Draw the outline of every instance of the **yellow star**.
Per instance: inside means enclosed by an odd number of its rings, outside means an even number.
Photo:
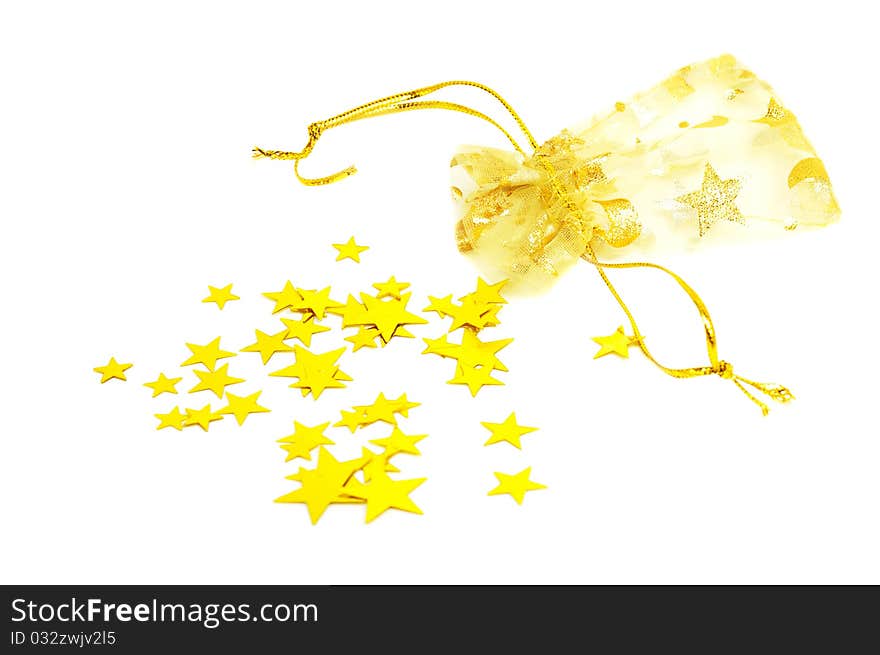
[[[327,438],[324,433],[330,422],[310,427],[294,421],[295,430],[292,434],[277,440],[287,453],[286,463],[298,457],[307,460],[311,461],[311,450],[323,445],[335,445],[333,441]]]
[[[295,359],[294,364],[269,374],[272,376],[300,378],[298,381],[288,386],[303,389],[305,395],[311,393],[316,400],[326,388],[344,388],[343,380],[352,380],[336,366],[336,362],[345,350],[344,348],[317,355],[302,347],[294,345]]]
[[[198,364],[202,364],[212,371],[216,365],[217,360],[235,356],[234,352],[225,351],[220,348],[220,337],[218,337],[206,345],[200,345],[187,343],[186,345],[192,354],[181,366],[186,366]]]
[[[209,404],[198,410],[189,408],[186,409],[186,415],[183,424],[186,427],[197,425],[207,432],[211,422],[222,420],[223,416],[216,413],[212,412],[210,404]]]
[[[352,407],[356,411],[360,411],[364,417],[363,425],[368,425],[378,421],[382,421],[395,426],[397,422],[394,416],[395,407],[395,403],[385,398],[384,393],[380,393],[377,397],[373,404],[369,405]]]
[[[381,300],[375,297],[361,293],[361,299],[366,309],[366,314],[353,324],[362,325],[373,325],[378,329],[383,340],[388,342],[399,326],[414,324],[426,324],[427,320],[407,311],[406,307],[412,294],[404,294],[401,299]]]
[[[593,337],[592,340],[600,346],[599,351],[594,355],[594,359],[613,353],[622,357],[628,358],[628,347],[638,345],[640,341],[639,337],[630,336],[626,335],[622,326],[619,326],[615,332],[609,336]]]
[[[176,405],[169,413],[163,414],[154,414],[154,416],[160,420],[160,424],[157,426],[157,430],[169,427],[173,428],[179,431],[182,429],[186,415],[180,412],[178,407]]]
[[[395,276],[392,275],[385,283],[374,283],[372,286],[379,292],[376,296],[378,299],[389,298],[400,300],[402,292],[410,286],[410,283],[396,281]]]
[[[400,397],[392,401],[388,401],[393,405],[393,412],[401,414],[404,418],[408,418],[408,414],[409,410],[419,406],[421,403],[412,402],[408,401],[407,394],[403,393]]]
[[[275,302],[275,306],[273,310],[273,314],[292,307],[302,301],[299,291],[294,287],[292,283],[288,280],[280,291],[274,292],[264,292],[263,296]]]
[[[531,468],[530,466],[519,473],[514,475],[510,475],[498,472],[494,473],[499,483],[497,487],[488,492],[490,496],[494,495],[507,494],[513,497],[518,504],[522,504],[526,492],[534,490],[545,489],[545,485],[534,482],[529,479]]]
[[[491,432],[491,436],[484,445],[489,445],[505,441],[519,449],[521,449],[520,437],[524,435],[535,431],[539,428],[517,425],[515,413],[512,412],[503,423],[480,422],[481,424]]]
[[[385,449],[383,454],[389,457],[399,453],[417,455],[421,454],[415,444],[428,436],[427,434],[417,435],[406,435],[400,429],[395,426],[389,436],[381,439],[372,440],[369,442],[382,447]]]
[[[310,346],[312,337],[316,334],[329,331],[329,327],[323,326],[317,323],[313,316],[304,315],[298,320],[283,318],[281,320],[287,328],[285,339],[299,339],[306,347]]]
[[[312,524],[316,524],[328,506],[333,503],[346,502],[363,502],[359,500],[343,496],[345,485],[356,471],[360,470],[366,463],[365,458],[343,462],[337,461],[322,445],[319,451],[317,464],[314,469],[302,469],[296,474],[288,477],[300,482],[301,487],[276,499],[275,502],[284,503],[304,503],[307,507]]]
[[[359,326],[357,333],[344,338],[344,340],[353,344],[353,353],[365,347],[370,348],[377,348],[376,337],[380,336],[378,329],[374,327]]]
[[[320,291],[297,289],[302,298],[300,302],[290,308],[295,311],[302,311],[314,316],[318,319],[323,319],[328,308],[331,307],[339,307],[339,303],[329,297],[332,288],[328,286]]]
[[[713,225],[720,220],[725,220],[742,224],[746,221],[734,202],[741,189],[741,182],[737,179],[722,180],[710,164],[706,163],[701,189],[675,198],[677,202],[688,205],[697,211],[699,231],[700,237],[704,236]]]
[[[220,310],[222,310],[228,301],[240,300],[239,296],[233,294],[231,290],[233,285],[229,284],[224,287],[220,288],[209,285],[209,296],[201,300],[204,303],[213,302],[217,304]]]
[[[500,292],[503,287],[508,283],[507,279],[501,281],[493,285],[486,283],[482,278],[478,278],[476,291],[460,299],[462,301],[469,297],[473,298],[477,303],[486,304],[505,304],[508,302],[502,296]]]
[[[236,419],[239,425],[243,425],[244,421],[250,414],[257,413],[265,413],[271,411],[268,409],[259,405],[258,401],[261,391],[259,391],[248,396],[237,396],[228,392],[226,394],[227,402],[227,406],[218,410],[216,414],[223,415],[232,414]]]
[[[457,358],[461,345],[448,342],[448,336],[445,334],[437,339],[422,338],[428,347],[421,354],[436,354],[445,358]]]
[[[154,398],[163,393],[167,393],[178,394],[175,385],[183,379],[181,377],[173,378],[167,378],[164,373],[160,373],[158,379],[153,382],[144,383],[144,386],[152,389],[153,391],[152,397]]]
[[[423,313],[432,312],[436,312],[440,318],[452,316],[456,309],[456,306],[452,300],[452,293],[444,297],[440,297],[428,296],[430,304],[422,310]]]
[[[470,326],[476,330],[480,330],[487,325],[485,315],[490,312],[491,307],[485,303],[479,302],[471,295],[463,297],[460,305],[454,306],[454,310],[451,315],[453,319],[452,325],[448,330],[450,333],[459,328],[466,326]],[[493,317],[490,313],[489,317],[490,321]]]
[[[246,380],[233,377],[228,375],[228,364],[225,364],[216,370],[210,370],[206,371],[196,370],[193,371],[200,380],[194,387],[189,390],[189,393],[208,390],[213,391],[218,398],[222,398],[226,386],[240,383]]]
[[[100,381],[102,384],[112,379],[118,379],[126,382],[125,371],[134,366],[130,363],[118,363],[112,356],[106,365],[95,367],[93,371],[102,375]]]
[[[500,371],[508,371],[507,367],[497,358],[496,353],[513,342],[512,338],[493,341],[481,342],[478,337],[476,330],[468,328],[463,331],[461,348],[457,356],[458,361],[463,365],[468,366],[482,365]]]
[[[366,522],[368,523],[387,510],[392,508],[418,514],[423,514],[420,508],[409,498],[409,494],[424,482],[426,478],[403,480],[393,480],[383,471],[376,471],[371,477],[369,483],[365,485],[353,478],[346,487],[344,492],[367,501]]]
[[[488,366],[465,366],[460,363],[458,364],[455,377],[447,382],[447,384],[458,384],[467,385],[474,398],[483,386],[492,385],[503,385],[503,382],[491,377],[492,368]]]
[[[256,342],[244,348],[239,352],[256,352],[260,353],[263,364],[268,363],[271,358],[275,353],[282,352],[291,352],[295,349],[291,346],[283,342],[287,337],[288,331],[284,330],[274,335],[270,335],[259,330],[255,330]]]
[[[350,259],[360,264],[360,254],[370,248],[367,246],[359,246],[355,241],[353,235],[346,243],[332,244],[334,248],[338,251],[338,255],[335,261],[341,261],[346,259]]]
[[[341,420],[333,425],[336,427],[347,427],[353,434],[361,425],[365,425],[365,417],[362,411],[351,411],[341,410]]]
[[[364,456],[368,458],[367,464],[362,468],[364,482],[369,482],[374,476],[382,473],[395,472],[399,472],[399,469],[389,461],[390,457],[386,454],[377,454],[362,446],[362,452]]]

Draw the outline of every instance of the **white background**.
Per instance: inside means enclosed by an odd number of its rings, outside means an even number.
[[[879,583],[878,475],[876,270],[877,238],[876,36],[862,3],[745,2],[583,3],[449,2],[437,3],[246,3],[5,3],[0,16],[0,215],[2,219],[2,413],[0,582],[9,583],[514,583]],[[280,330],[260,292],[278,289],[287,278],[306,289],[331,285],[338,300],[392,274],[412,283],[416,311],[432,296],[471,291],[477,272],[454,248],[448,180],[448,158],[460,142],[504,145],[492,128],[461,115],[422,112],[361,123],[328,133],[303,171],[319,176],[356,162],[361,173],[330,188],[300,187],[287,164],[250,160],[251,145],[298,150],[308,123],[378,96],[445,79],[473,79],[495,86],[519,110],[540,140],[655,83],[682,65],[730,51],[768,81],[796,114],[830,171],[845,216],[825,230],[663,259],[698,289],[714,313],[722,355],[748,376],[790,384],[799,399],[765,417],[729,383],[716,378],[677,382],[641,358],[593,360],[591,336],[610,333],[624,319],[593,270],[584,264],[542,297],[513,300],[487,337],[516,339],[501,355],[511,372],[472,400],[464,388],[446,385],[455,364],[421,354],[421,340],[396,340],[386,349],[348,353],[341,362],[355,382],[314,402],[264,374],[255,354],[230,360],[232,372],[250,380],[233,392],[259,390],[272,413],[252,416],[241,429],[229,417],[205,432],[156,430],[153,415],[178,403],[199,407],[212,396],[152,398],[141,383],[178,370],[187,342],[204,343],[217,336],[236,349],[253,341],[253,328]],[[429,477],[413,495],[425,516],[391,512],[364,526],[362,506],[332,506],[314,528],[302,506],[271,502],[294,486],[275,439],[291,432],[293,418],[308,424],[337,419],[339,409],[371,401],[379,391],[421,401],[403,428],[428,434],[420,458],[397,458],[406,477]],[[617,278],[662,358],[679,365],[699,365],[705,356],[692,306],[662,278],[634,272]],[[549,489],[529,494],[520,508],[508,497],[486,497],[496,471],[515,472],[528,465]],[[500,421],[511,411],[541,431],[525,437],[522,453],[504,444],[485,448],[482,421]],[[99,384],[92,369],[112,355],[135,364],[126,383]],[[360,266],[336,262],[331,244],[352,236],[371,247]],[[209,285],[232,283],[242,299],[222,311],[201,302]],[[363,434],[331,430],[343,454],[384,433],[380,427]],[[342,343],[339,329],[314,338],[319,351]],[[445,329],[435,318],[416,335],[438,337]],[[456,98],[496,111],[476,95]],[[196,382],[187,370],[181,391]]]

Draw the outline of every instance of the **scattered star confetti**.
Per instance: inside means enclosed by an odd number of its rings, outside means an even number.
[[[385,283],[374,283],[372,286],[379,292],[375,295],[379,299],[388,298],[392,298],[397,300],[401,300],[402,292],[406,289],[410,287],[410,283],[396,281],[395,276],[392,275]]]
[[[273,313],[277,313],[290,308],[302,302],[302,297],[298,291],[288,279],[282,289],[276,292],[264,292],[263,296],[275,302]]]
[[[415,444],[428,436],[424,434],[420,435],[407,435],[395,426],[389,436],[381,439],[376,439],[369,442],[384,448],[384,454],[390,457],[396,454],[401,453],[416,455],[421,454]]]
[[[172,378],[167,378],[164,373],[160,373],[158,378],[154,381],[145,383],[143,386],[153,389],[152,397],[156,397],[163,393],[169,393],[176,394],[178,393],[175,387],[182,379],[182,377]]]
[[[497,479],[499,484],[487,493],[491,496],[505,494],[509,494],[518,504],[522,504],[526,492],[535,490],[546,489],[545,485],[530,480],[531,466],[514,475],[497,472],[493,473]]]
[[[591,339],[601,347],[594,356],[594,360],[612,353],[624,358],[629,358],[628,348],[639,344],[641,338],[626,335],[623,327],[619,326],[613,334],[607,336],[597,337]]]
[[[270,335],[259,330],[255,330],[256,342],[241,349],[241,352],[253,352],[260,353],[263,364],[267,364],[274,354],[281,352],[291,352],[295,349],[283,341],[287,338],[288,331],[284,330],[273,335]]]
[[[125,371],[134,366],[130,363],[118,363],[113,356],[106,365],[96,367],[92,370],[97,373],[101,374],[101,378],[100,382],[103,384],[112,379],[118,379],[124,381],[126,381]]]
[[[160,430],[167,427],[171,427],[178,431],[182,430],[186,416],[186,414],[181,413],[178,407],[176,405],[170,412],[163,414],[155,414],[154,416],[160,420],[160,422],[156,429]]]
[[[237,396],[231,393],[226,392],[227,405],[217,411],[217,415],[225,415],[229,414],[233,415],[239,425],[243,425],[246,419],[250,414],[261,413],[268,413],[270,410],[259,405],[257,401],[262,392],[258,391],[248,396]]]
[[[289,308],[295,311],[306,312],[306,316],[313,316],[318,319],[324,318],[327,309],[331,307],[338,307],[339,303],[329,297],[331,290],[329,286],[319,291],[298,289],[297,290],[301,297],[301,301]]]
[[[223,416],[212,411],[210,404],[198,409],[187,408],[185,418],[182,426],[186,427],[198,425],[203,431],[207,432],[209,428],[209,423],[222,420]]]
[[[346,259],[350,259],[357,263],[360,263],[360,254],[370,248],[367,246],[361,246],[356,243],[354,238],[352,235],[346,243],[332,244],[334,248],[338,251],[338,255],[335,261],[341,261]]]
[[[487,366],[470,366],[459,364],[456,371],[456,375],[446,383],[453,384],[466,385],[470,391],[474,398],[483,386],[487,386],[503,385],[503,382],[492,377],[491,378],[492,368]]]
[[[368,523],[387,510],[392,508],[408,512],[419,514],[423,513],[419,507],[409,498],[409,494],[424,482],[425,478],[402,480],[392,480],[382,469],[372,473],[371,478],[368,484],[363,484],[353,478],[345,487],[345,492],[349,495],[366,500],[366,522]]]
[[[280,319],[287,329],[284,339],[297,339],[307,347],[311,346],[312,337],[316,334],[330,331],[330,328],[319,324],[312,316],[303,316],[297,320],[285,318]]]
[[[298,381],[288,386],[301,389],[304,396],[310,393],[317,400],[326,388],[345,388],[344,382],[352,379],[335,364],[346,348],[342,348],[317,355],[300,346],[296,345],[294,351],[296,359],[294,364],[269,374],[272,376],[298,378]]]
[[[222,310],[227,302],[232,301],[239,300],[240,298],[232,293],[232,284],[229,284],[224,287],[220,288],[208,285],[209,294],[206,298],[202,299],[202,303],[207,303],[212,302],[216,303],[219,309]]]
[[[223,350],[220,347],[220,337],[218,337],[206,345],[201,345],[186,343],[187,348],[191,351],[191,356],[180,365],[186,366],[202,364],[210,370],[215,368],[217,360],[225,358],[234,357],[236,353]]]
[[[245,382],[244,378],[236,378],[228,375],[228,364],[225,364],[217,370],[210,370],[206,371],[196,370],[193,371],[200,381],[188,391],[192,393],[208,390],[212,391],[218,398],[222,398],[226,387],[235,384]]]
[[[512,412],[503,423],[481,422],[481,424],[491,432],[490,438],[486,441],[484,445],[489,445],[502,442],[507,442],[519,449],[522,447],[520,440],[521,436],[538,430],[538,428],[520,425],[517,422],[515,414]]]
[[[324,433],[330,422],[310,427],[294,421],[294,433],[276,440],[287,453],[286,462],[299,458],[311,461],[311,451],[320,446],[329,445],[335,445],[333,441],[326,437]]]

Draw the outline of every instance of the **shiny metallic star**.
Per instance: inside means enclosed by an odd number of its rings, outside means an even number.
[[[688,205],[697,211],[700,237],[704,236],[712,225],[721,220],[725,220],[743,224],[745,220],[739,209],[734,202],[741,189],[741,181],[736,179],[722,180],[708,162],[705,167],[701,189],[675,198],[675,201]]]

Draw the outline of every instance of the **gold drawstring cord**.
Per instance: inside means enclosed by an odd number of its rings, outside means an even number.
[[[582,258],[594,265],[606,285],[626,315],[632,328],[636,344],[648,360],[667,374],[677,378],[689,378],[715,374],[724,379],[732,380],[743,393],[761,408],[762,413],[766,416],[769,411],[768,406],[745,387],[747,385],[776,401],[785,403],[794,399],[792,392],[780,384],[757,382],[735,374],[731,363],[719,359],[714,325],[708,310],[701,298],[682,278],[672,271],[660,265],[644,262],[608,263],[599,261],[590,244]],[[652,354],[644,343],[644,338],[631,311],[623,300],[605,272],[606,268],[626,269],[631,268],[648,268],[662,271],[674,279],[689,297],[699,312],[704,328],[710,366],[682,368],[670,368],[660,363]]]
[[[372,117],[421,109],[442,109],[459,112],[482,119],[500,130],[518,152],[526,156],[522,148],[509,132],[493,119],[479,111],[461,104],[439,100],[416,101],[416,99],[429,95],[447,87],[456,86],[468,86],[482,90],[497,99],[513,118],[533,149],[537,149],[537,143],[519,115],[506,100],[488,86],[470,81],[448,81],[397,94],[369,102],[330,118],[312,123],[308,126],[309,140],[300,152],[268,150],[256,147],[252,151],[254,158],[265,158],[294,161],[294,172],[301,183],[310,186],[326,185],[352,175],[358,170],[352,165],[333,174],[317,178],[306,178],[300,174],[298,168],[299,162],[307,157],[312,151],[323,132],[337,126]]]
[[[689,378],[715,374],[730,380],[767,415],[770,408],[745,387],[747,385],[776,401],[785,403],[795,398],[790,390],[779,384],[757,382],[735,374],[731,364],[718,358],[715,330],[709,312],[701,298],[680,276],[660,265],[643,262],[613,263],[599,262],[592,247],[588,245],[582,258],[594,265],[609,290],[629,320],[637,345],[648,360],[668,375],[678,378]],[[670,368],[660,363],[648,349],[632,313],[606,274],[606,268],[649,268],[659,270],[672,277],[691,299],[700,314],[705,331],[709,366],[684,368]],[[329,184],[354,174],[357,170],[353,165],[331,175],[318,178],[305,178],[298,172],[298,163],[310,154],[323,132],[334,127],[366,118],[420,109],[444,109],[459,112],[482,119],[500,130],[520,154],[528,156],[511,134],[492,118],[472,108],[452,102],[435,100],[419,101],[415,100],[450,86],[468,86],[477,88],[496,98],[514,119],[533,151],[538,150],[538,144],[518,114],[504,98],[486,85],[470,81],[448,81],[375,100],[324,120],[313,123],[308,127],[309,140],[300,152],[276,151],[254,147],[252,157],[294,161],[294,170],[301,183],[310,186]],[[537,159],[547,172],[553,190],[580,224],[584,224],[582,212],[568,196],[557,172],[547,158],[538,154]]]

